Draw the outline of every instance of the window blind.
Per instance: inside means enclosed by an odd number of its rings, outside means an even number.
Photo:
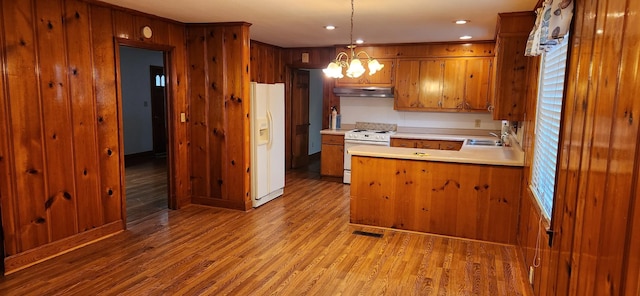
[[[561,42],[543,55],[538,94],[535,134],[534,154],[532,165],[531,188],[547,219],[551,218],[556,175],[558,143],[559,136],[565,73],[568,45],[568,35]]]

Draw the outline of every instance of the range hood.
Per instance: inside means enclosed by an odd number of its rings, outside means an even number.
[[[352,97],[371,97],[392,98],[394,95],[394,91],[393,87],[335,87],[334,90],[335,95],[339,96]]]

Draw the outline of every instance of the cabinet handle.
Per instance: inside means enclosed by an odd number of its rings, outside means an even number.
[[[490,112],[493,112],[494,110],[494,106],[492,105],[488,105],[490,106],[486,109]]]

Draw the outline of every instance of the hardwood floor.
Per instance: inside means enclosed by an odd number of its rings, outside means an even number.
[[[167,158],[146,158],[133,161],[127,163],[125,170],[126,198],[126,210],[127,222],[134,223],[138,220],[148,215],[153,214],[168,208],[167,191],[168,193],[167,182]]]
[[[288,171],[285,195],[249,212],[243,212],[199,206],[190,206],[178,211],[164,209],[128,223],[128,229],[117,235],[10,275],[0,280],[1,295],[251,295],[465,295],[531,295],[515,247],[421,234],[376,229],[349,225],[349,186],[320,179],[318,166],[315,162],[309,170]],[[381,238],[351,234],[356,229],[385,235]]]

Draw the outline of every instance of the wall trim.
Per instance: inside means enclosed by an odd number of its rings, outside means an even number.
[[[10,274],[47,260],[83,247],[96,242],[107,238],[117,234],[124,230],[125,224],[123,220],[119,220],[75,235],[64,239],[60,240],[14,255],[5,258],[5,274]]]

